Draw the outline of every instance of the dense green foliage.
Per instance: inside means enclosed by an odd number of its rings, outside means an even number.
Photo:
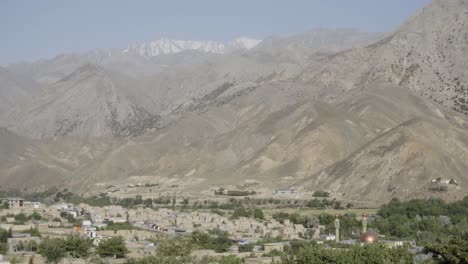
[[[68,256],[74,258],[86,258],[90,255],[91,251],[91,249],[93,246],[92,240],[75,235],[71,235],[67,237],[67,239],[63,241],[63,246]]]
[[[345,214],[340,216],[340,234],[343,239],[353,238],[353,233],[358,234],[361,232],[362,227],[362,223],[357,219],[355,215],[351,214]],[[335,229],[335,216],[328,214],[321,214],[319,217],[320,224],[325,226],[325,232],[330,233],[334,233]]]
[[[33,237],[41,237],[41,235],[38,229],[36,228],[29,228],[31,229],[27,232]]]
[[[70,235],[65,239],[57,239],[59,238],[51,239],[47,238],[43,240],[43,241],[39,247],[39,253],[45,257],[48,262],[58,263],[62,258],[67,256],[73,258],[86,258],[90,255],[92,246],[93,246],[92,241],[89,239],[82,238],[78,236],[74,235]]]
[[[451,264],[451,263],[455,264],[468,263],[468,240],[459,238],[453,238],[449,241],[444,243],[431,244],[426,246],[424,250],[425,253],[429,253],[433,254],[433,259],[439,263],[444,264]]]
[[[140,195],[138,195],[134,198],[123,198],[116,202],[116,204],[126,208],[133,208],[137,206],[145,204],[144,203],[144,201]]]
[[[246,191],[240,190],[226,190],[222,188],[221,189],[214,191],[215,195],[219,195],[236,196],[244,196],[255,195],[256,193],[255,191],[251,191],[245,190]]]
[[[357,264],[390,264],[399,263],[404,264],[409,263],[413,263],[413,256],[405,247],[400,247],[392,249],[380,244],[375,244],[363,246],[354,246],[344,249],[327,249],[321,245],[312,244],[300,246],[296,249],[292,249],[282,257],[282,264],[311,264],[309,263],[323,264],[327,263],[346,264],[350,263]]]
[[[307,226],[308,225],[310,221],[310,217],[304,216],[297,213],[291,213],[291,214],[283,212],[279,212],[272,215],[272,218],[280,222],[280,223],[284,223],[286,221],[284,220],[289,220],[291,223],[296,224],[301,224],[305,226]]]
[[[14,220],[13,224],[20,225],[24,224],[29,221],[32,220],[41,220],[42,218],[42,216],[37,212],[33,212],[31,215],[27,216],[23,213],[15,214],[17,215],[11,214],[7,214],[1,217],[1,221],[6,221],[7,217],[13,217],[14,219]]]
[[[409,218],[414,218],[419,215],[420,216],[429,216],[450,215],[453,219],[456,222],[460,221],[465,218],[468,214],[468,196],[462,200],[451,203],[447,203],[442,200],[438,199],[430,199],[428,200],[416,199],[405,202],[401,202],[396,198],[391,200],[387,205],[383,207],[378,211],[378,215],[385,217],[389,217],[394,214],[403,215]]]
[[[38,253],[45,257],[47,262],[50,263],[57,263],[63,258],[66,256],[66,250],[64,246],[63,245],[63,240],[61,239],[44,239],[41,244],[40,244]]]
[[[108,224],[106,228],[108,230],[130,230],[137,229],[137,228],[128,222],[120,223],[116,223],[112,222]]]
[[[122,237],[114,237],[100,242],[97,248],[96,249],[96,253],[101,257],[106,257],[123,258],[129,252]]]
[[[437,199],[423,200],[413,200],[404,202],[394,199],[378,211],[378,217],[373,221],[369,223],[381,233],[391,238],[408,239],[415,239],[418,245],[423,245],[443,242],[455,237],[468,236],[468,197],[465,197],[463,200],[449,203]]]
[[[111,205],[113,204],[111,200],[107,195],[108,194],[101,194],[97,196],[87,197],[85,197],[79,196],[65,189],[56,193],[54,198],[53,199],[55,202],[62,201],[75,204],[84,203],[93,206],[101,206],[99,207]]]
[[[312,196],[315,197],[329,197],[330,195],[330,193],[326,191],[315,191]]]
[[[30,215],[29,219],[35,220],[37,221],[42,220],[42,216],[37,212],[35,211]]]
[[[4,229],[0,228],[0,254],[6,254],[7,250],[7,239],[12,237],[12,234],[11,229],[8,231]]]
[[[231,219],[237,219],[241,217],[253,218],[261,220],[265,219],[264,218],[264,214],[262,210],[258,208],[247,209],[242,207],[238,207],[240,208],[235,209],[231,217]]]
[[[184,257],[189,256],[191,252],[193,247],[193,243],[192,240],[186,237],[173,237],[171,238],[167,238],[163,240],[158,242],[157,252],[156,252],[158,256],[167,257]]]
[[[384,206],[378,211],[376,216],[369,217],[368,224],[368,228],[376,230],[379,234],[384,235],[387,239],[402,240],[414,240],[419,245],[423,246],[428,244],[441,243],[449,240],[454,237],[468,237],[468,196],[464,200],[448,203],[437,199],[421,200],[417,199],[404,202],[394,199]],[[343,239],[352,238],[356,238],[355,234],[360,234],[362,227],[361,219],[353,214],[343,214],[340,219],[340,231]],[[326,227],[325,233],[334,233],[334,215],[327,214],[323,214],[318,217],[319,222]],[[298,215],[281,213],[278,213],[272,216],[279,221],[284,221],[284,219],[289,219],[295,223],[302,223],[307,227],[307,222],[303,223]]]
[[[131,259],[126,262],[126,264],[240,264],[245,262],[233,255],[220,257],[212,257],[206,256],[201,258],[197,258],[189,256],[178,257],[174,256],[167,256],[153,255],[155,256],[150,256],[135,260],[136,259]]]
[[[192,242],[194,246],[200,249],[209,249],[219,253],[228,251],[229,247],[233,245],[233,241],[228,238],[228,234],[226,232],[218,231],[212,231],[208,234],[197,231],[194,231],[191,236]]]
[[[248,244],[240,245],[239,246],[239,252],[252,252],[254,248],[255,245],[251,243]]]

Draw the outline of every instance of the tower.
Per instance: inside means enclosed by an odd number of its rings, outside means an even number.
[[[339,236],[340,222],[339,218],[340,216],[341,215],[337,214],[335,216],[335,241],[338,242],[339,242]]]
[[[362,215],[362,232],[363,234],[367,232],[367,215],[368,214],[364,213]]]

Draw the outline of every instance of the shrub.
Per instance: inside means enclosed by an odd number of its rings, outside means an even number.
[[[315,197],[330,197],[330,193],[326,191],[315,191],[312,196]]]
[[[249,243],[249,244],[240,245],[239,248],[239,252],[252,252],[254,247],[254,244]]]

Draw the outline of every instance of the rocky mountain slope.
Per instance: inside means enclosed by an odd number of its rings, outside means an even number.
[[[468,4],[464,1],[452,0],[450,1],[434,1],[411,18],[390,36],[368,47],[338,54],[322,65],[313,65],[300,76],[306,83],[318,88],[317,98],[331,102],[355,100],[364,94],[385,87],[389,90],[384,98],[389,99],[395,91],[402,88],[434,102],[431,108],[438,112],[438,119],[428,118],[429,109],[398,124],[344,159],[311,177],[310,185],[335,191],[348,198],[362,198],[373,199],[377,197],[414,196],[418,188],[427,192],[417,193],[417,197],[437,195],[427,191],[430,187],[430,180],[437,178],[453,179],[459,182],[466,182],[466,177],[463,172],[466,168],[466,102],[468,94],[466,71]],[[409,95],[399,95],[398,108],[409,105],[404,101]],[[462,113],[457,115],[453,112],[443,113],[440,106]],[[453,195],[461,190],[459,186],[449,193]],[[387,118],[393,110],[389,110],[382,118]],[[345,93],[351,96],[341,96]],[[448,124],[444,120],[451,120]]]
[[[141,133],[147,128],[157,127],[158,121],[158,116],[152,114],[142,107],[136,96],[140,91],[136,89],[126,89],[134,82],[129,78],[107,71],[97,66],[88,64],[79,68],[74,72],[47,88],[43,93],[29,101],[20,104],[6,115],[6,120],[12,120],[7,126],[14,130],[21,131],[33,138],[42,138],[71,135],[78,136],[95,136],[110,135],[118,137]]]
[[[468,51],[466,47],[468,3],[461,0],[436,0],[412,17],[394,32],[373,44],[363,47],[357,44],[371,41],[373,35],[346,31],[342,33],[307,33],[302,36],[266,41],[248,52],[219,55],[192,52],[158,56],[157,60],[146,61],[153,71],[143,74],[132,71],[119,71],[105,63],[94,63],[74,68],[70,73],[61,72],[59,80],[42,82],[47,83],[33,99],[8,111],[1,117],[0,123],[9,127],[0,134],[0,142],[20,142],[12,151],[0,152],[5,162],[0,163],[0,184],[18,188],[45,188],[51,184],[71,188],[79,193],[92,194],[111,184],[117,184],[136,178],[166,179],[184,186],[186,192],[200,193],[214,186],[251,188],[269,195],[277,188],[292,186],[304,192],[320,190],[330,191],[335,198],[347,201],[366,201],[373,205],[382,204],[392,198],[440,197],[446,199],[457,199],[467,194],[468,186],[468,116],[466,112],[468,89],[466,73]],[[434,187],[432,180],[438,178],[456,181],[442,191]],[[28,75],[26,70],[12,67],[8,69],[18,75]],[[187,56],[194,59],[188,63],[177,63]],[[50,61],[51,69],[59,69],[57,61]],[[24,180],[34,174],[34,185]],[[174,62],[162,68],[162,60]],[[41,75],[31,78],[38,82]]]
[[[460,112],[467,114],[468,87],[466,74],[468,65],[467,57],[468,31],[468,2],[461,0],[450,0],[448,1],[434,1],[412,17],[396,31],[384,39],[368,47],[338,54],[327,63],[320,65],[313,65],[304,71],[302,78],[312,86],[322,89],[324,97],[330,99],[345,90],[356,89],[371,87],[377,81],[387,81],[399,86],[408,88],[415,92],[440,104]]]
[[[42,85],[41,91],[28,101],[16,105],[0,117],[0,124],[19,134],[34,138],[42,138],[67,135],[100,137],[140,135],[148,129],[160,127],[175,120],[184,112],[210,105],[217,94],[234,96],[247,88],[274,81],[290,78],[298,74],[302,68],[301,64],[294,60],[279,62],[267,58],[277,54],[267,54],[261,55],[264,59],[245,53],[233,53],[229,50],[245,50],[256,45],[257,41],[241,38],[227,45],[223,55],[203,48],[208,44],[166,40],[153,43],[155,49],[166,49],[157,54],[151,51],[141,53],[137,50],[107,54],[99,51],[94,51],[81,55],[77,54],[63,55],[48,61],[41,61],[27,65],[21,64],[10,66],[9,70],[20,76],[31,78]],[[319,34],[307,34],[312,37],[304,45],[316,47],[313,49],[300,51],[305,56],[315,53],[319,48],[328,46],[335,41],[338,50],[348,48],[359,43],[365,44],[370,36],[379,36],[375,34],[367,34],[357,31],[351,31],[342,39],[336,38],[336,30],[328,33],[322,29]],[[203,49],[197,52],[198,47]]]

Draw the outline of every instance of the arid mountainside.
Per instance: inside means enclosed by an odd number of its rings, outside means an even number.
[[[12,121],[9,127],[16,131],[23,131],[25,135],[37,138],[72,135],[89,136],[97,137],[102,135],[125,136],[142,131],[147,128],[152,128],[158,126],[158,117],[150,113],[142,107],[136,95],[140,91],[136,89],[123,89],[133,83],[131,79],[126,79],[124,76],[106,71],[97,66],[88,64],[81,67],[71,74],[55,83],[44,92],[30,100],[20,103],[7,115]]]
[[[28,64],[23,63],[10,66],[8,70],[20,77],[32,79],[40,88],[30,99],[11,105],[11,109],[1,116],[0,125],[22,135],[34,138],[43,138],[68,135],[85,137],[132,136],[144,133],[147,129],[160,127],[178,117],[181,112],[188,111],[210,104],[210,100],[222,93],[233,95],[249,87],[296,76],[303,68],[302,64],[292,56],[290,60],[281,62],[271,59],[277,57],[277,53],[267,53],[260,55],[265,48],[260,46],[251,51],[238,51],[222,55],[195,51],[179,52],[171,55],[151,56],[130,53],[95,51],[80,55],[74,54],[62,55],[50,60],[44,60]],[[366,44],[382,35],[375,33],[365,33],[355,30],[319,30],[292,39],[299,58],[310,56],[309,63],[317,60],[324,51],[332,52]],[[288,50],[287,46],[280,46],[275,51]],[[5,88],[11,87],[10,83],[4,82]],[[12,86],[13,91],[22,91]]]
[[[124,71],[119,67],[80,58],[80,63],[54,76],[48,69],[58,69],[57,58],[48,62],[53,66],[31,70],[32,66],[18,65],[6,69],[18,76],[29,76],[33,83],[41,83],[31,96],[0,111],[0,125],[7,127],[0,134],[0,184],[11,188],[44,189],[51,186],[70,187],[78,193],[93,194],[101,192],[106,186],[125,182],[132,178],[159,179],[183,186],[187,193],[205,191],[214,186],[256,190],[269,195],[276,189],[291,186],[301,191],[329,190],[336,199],[382,204],[392,198],[438,197],[454,199],[464,196],[468,190],[468,114],[467,42],[468,3],[460,0],[436,0],[412,17],[397,30],[387,35],[363,33],[351,30],[309,33],[294,37],[267,39],[248,52],[225,54],[178,53],[130,65],[152,65],[153,69]],[[453,180],[442,192],[431,180]],[[379,36],[385,37],[370,45],[362,47]],[[1,84],[0,91],[15,87]],[[162,61],[175,61],[164,68]]]
[[[428,5],[412,17],[391,35],[368,47],[334,55],[327,63],[311,65],[301,77],[312,86],[322,90],[322,97],[332,100],[344,90],[371,88],[377,82],[386,81],[402,87],[406,87],[416,93],[457,111],[467,114],[468,106],[468,79],[466,75],[468,68],[468,59],[466,55],[468,51],[468,2],[461,0],[437,1]]]
[[[468,137],[468,126],[467,117],[452,110],[445,110],[435,103],[425,101],[420,98],[399,87],[382,86],[386,88],[375,88],[366,92],[346,103],[346,109],[366,120],[384,120],[393,123],[371,140],[358,148],[341,160],[321,171],[309,176],[300,184],[311,188],[329,190],[345,200],[365,200],[379,203],[389,200],[394,197],[414,198],[419,197],[439,197],[449,199],[460,199],[467,193],[464,187],[468,183],[466,175],[468,153],[467,149]],[[429,191],[437,187],[432,181],[438,178],[446,181],[454,180],[458,185],[449,185],[449,192]]]

